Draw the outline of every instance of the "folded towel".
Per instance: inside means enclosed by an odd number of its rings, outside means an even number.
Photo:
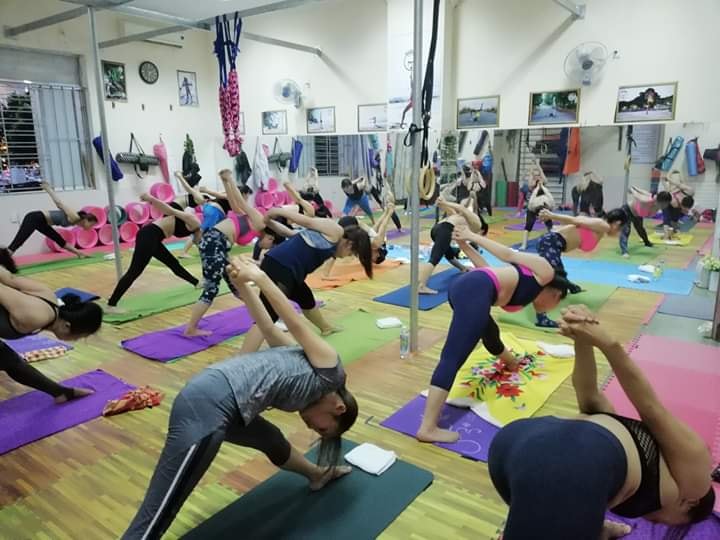
[[[656,266],[649,264],[645,264],[647,265],[642,265],[638,267],[638,270],[645,273],[654,274],[656,270]]]
[[[345,460],[351,464],[371,474],[379,476],[395,463],[397,457],[394,452],[385,450],[369,443],[364,443],[359,445],[345,455]]]
[[[446,401],[446,404],[454,407],[461,408],[472,408],[477,402],[474,398],[470,397],[456,397],[452,398],[448,398]],[[421,395],[424,397],[428,397],[428,390],[426,389],[421,391]]]
[[[395,317],[389,317],[376,320],[376,326],[381,329],[397,328],[402,326],[402,321]]]
[[[131,411],[140,410],[160,405],[164,397],[164,393],[147,386],[144,386],[127,392],[118,399],[108,401],[105,406],[102,412],[103,416],[111,416]]]
[[[641,275],[631,274],[632,275],[628,275],[628,280],[635,283],[650,283],[650,278]]]
[[[575,356],[574,347],[570,345],[564,344],[551,344],[543,342],[538,341],[536,344],[542,351],[551,356],[559,358],[570,358]]]

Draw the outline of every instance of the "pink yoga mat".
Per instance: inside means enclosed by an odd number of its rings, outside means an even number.
[[[0,402],[0,455],[30,443],[101,416],[104,407],[107,401],[121,397],[124,393],[135,388],[121,380],[101,370],[95,370],[61,382],[66,386],[91,389],[95,392],[89,396],[58,405],[54,401],[52,397],[39,391],[31,391],[17,397]]]
[[[608,512],[606,518],[616,522],[622,522],[631,525],[634,530],[628,535],[621,538],[624,540],[664,540],[671,527],[658,523],[652,523],[643,519],[636,519],[624,518]],[[715,540],[720,539],[720,519],[717,515],[713,515],[707,519],[690,527],[683,540]]]

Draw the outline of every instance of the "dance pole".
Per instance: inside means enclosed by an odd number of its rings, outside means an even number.
[[[711,255],[715,257],[720,257],[720,196],[716,207],[719,211],[716,211],[714,232],[712,244]],[[711,337],[716,341],[720,341],[720,286],[716,292],[713,322]],[[720,161],[715,161],[715,167],[720,167]]]
[[[411,225],[411,269],[410,282],[411,286],[410,305],[410,352],[418,351],[419,315],[419,300],[418,296],[419,280],[419,188],[421,160],[421,133],[416,133],[411,136],[412,146],[412,167],[414,180],[411,184],[410,193]],[[413,106],[413,124],[418,127],[422,126],[422,86],[423,82],[422,61],[423,0],[414,0],[414,13],[413,78],[412,100]]]
[[[105,168],[107,193],[109,205],[109,215],[112,228],[112,234],[114,253],[115,267],[118,281],[122,277],[123,273],[122,269],[120,248],[116,208],[109,147],[109,139],[105,112],[104,95],[104,87],[100,57],[96,31],[95,8],[88,6],[87,10],[90,30],[91,47],[93,55],[95,70],[96,92],[98,104],[98,111],[101,127],[101,136]]]

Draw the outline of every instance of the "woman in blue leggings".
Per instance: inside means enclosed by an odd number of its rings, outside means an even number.
[[[439,362],[432,376],[422,424],[416,435],[421,442],[455,442],[458,437],[458,433],[439,428],[438,423],[441,410],[458,371],[481,340],[488,351],[503,361],[507,369],[517,370],[518,361],[512,351],[506,348],[501,339],[499,328],[490,315],[491,306],[498,306],[507,311],[517,311],[532,303],[536,309],[547,310],[554,308],[567,293],[565,281],[556,278],[554,268],[544,259],[536,255],[517,252],[505,246],[466,229],[454,228],[453,237],[468,256],[476,268],[457,277],[449,287],[449,300],[453,314]],[[490,269],[484,259],[470,246],[468,242],[474,242],[508,264],[500,268]]]
[[[680,526],[700,522],[712,513],[715,497],[711,482],[711,457],[704,440],[663,406],[642,371],[633,361],[619,342],[608,334],[592,313],[584,306],[573,306],[564,312],[560,327],[561,333],[575,341],[575,365],[572,379],[581,415],[571,420],[548,416],[518,420],[507,425],[495,437],[490,445],[488,465],[492,482],[509,508],[503,540],[538,538],[558,540],[617,538],[629,533],[630,527],[604,520],[608,509],[621,516],[631,518],[642,517],[654,522]],[[617,415],[611,403],[598,387],[594,347],[598,348],[607,359],[627,397],[638,412],[641,421]]]

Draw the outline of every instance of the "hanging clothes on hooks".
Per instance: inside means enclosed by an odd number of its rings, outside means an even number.
[[[164,179],[166,183],[170,183],[170,178],[168,162],[168,158],[167,149],[162,138],[162,133],[159,136],[159,142],[153,146],[153,151],[154,155],[158,158],[161,171]]]
[[[218,59],[219,69],[219,100],[221,119],[223,127],[225,141],[223,146],[231,158],[237,156],[241,150],[243,139],[240,134],[239,125],[239,86],[236,68],[236,59],[239,50],[238,46],[242,25],[242,20],[236,11],[234,18],[232,32],[230,23],[226,15],[216,17],[216,39],[214,43],[214,50]]]

